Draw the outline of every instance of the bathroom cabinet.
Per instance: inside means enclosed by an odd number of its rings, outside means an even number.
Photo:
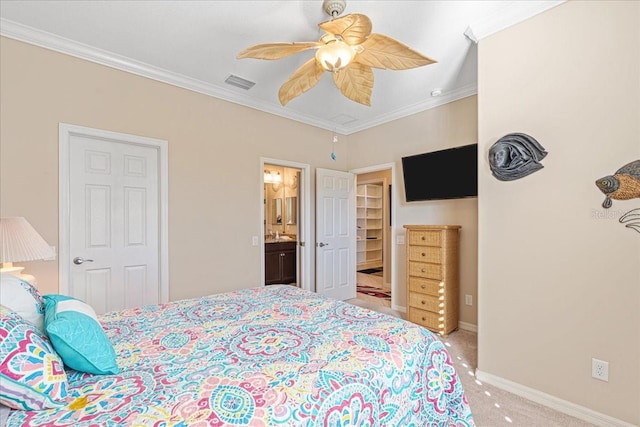
[[[297,242],[294,241],[265,243],[265,285],[278,284],[287,284],[296,282],[296,248]]]

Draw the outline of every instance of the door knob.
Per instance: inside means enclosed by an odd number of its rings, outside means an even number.
[[[323,247],[329,245],[326,243],[321,242],[316,245],[319,247]]]
[[[73,263],[77,265],[80,265],[86,262],[94,262],[94,260],[92,259],[85,259],[81,257],[76,257],[73,259]]]

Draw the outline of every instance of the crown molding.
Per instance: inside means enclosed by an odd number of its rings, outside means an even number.
[[[217,98],[292,120],[341,134],[348,135],[357,132],[391,121],[454,101],[478,93],[475,85],[460,89],[436,98],[429,98],[425,101],[400,109],[371,121],[356,121],[343,125],[336,126],[335,122],[320,120],[311,116],[284,109],[281,106],[265,102],[257,101],[241,94],[195,79],[119,55],[5,19],[0,17],[0,35],[99,64]]]
[[[469,28],[476,42],[480,40],[504,29],[517,24],[525,20],[561,4],[568,0],[544,0],[542,1],[521,1],[517,3],[519,7],[511,9],[509,12],[503,12],[496,14],[491,18],[470,24]]]
[[[443,92],[443,94],[437,97],[429,97],[424,101],[396,110],[381,117],[378,117],[373,120],[359,122],[354,122],[353,125],[343,130],[345,135],[357,132],[395,120],[433,108],[441,106],[457,100],[472,96],[477,94],[477,84],[471,84],[449,92]]]
[[[37,29],[2,18],[0,18],[0,35],[99,64],[144,77],[245,106],[275,115],[332,131],[337,130],[335,123],[319,120],[314,117],[285,110],[281,106],[264,102],[257,101],[238,93],[195,79],[157,67],[120,55],[84,44]]]
[[[468,85],[437,97],[430,97],[423,101],[400,109],[368,121],[356,121],[343,125],[336,126],[335,122],[321,120],[311,116],[284,109],[279,105],[252,99],[248,96],[195,79],[119,55],[2,18],[0,18],[0,35],[38,46],[123,71],[252,108],[274,115],[345,135],[354,133],[433,108],[470,96],[477,94],[477,84]],[[501,14],[491,19],[470,25],[468,31],[479,40],[507,27],[565,2],[567,0],[553,0],[549,1],[523,1],[517,10],[507,14]]]

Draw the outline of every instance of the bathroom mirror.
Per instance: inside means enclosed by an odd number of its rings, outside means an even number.
[[[296,224],[297,210],[296,212],[297,202],[296,197],[286,197],[285,202],[285,218],[286,224],[292,225]]]
[[[272,224],[276,225],[280,225],[283,224],[282,209],[282,198],[274,198],[272,201]]]

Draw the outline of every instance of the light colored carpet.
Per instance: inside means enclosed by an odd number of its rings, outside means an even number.
[[[512,426],[521,427],[595,427],[594,425],[567,415],[508,392],[476,380],[474,373],[477,366],[477,333],[461,330],[456,330],[446,338],[440,338],[446,346],[453,360],[464,387],[477,427],[488,427]],[[403,313],[377,305],[367,300],[356,298],[345,302],[404,319]]]

